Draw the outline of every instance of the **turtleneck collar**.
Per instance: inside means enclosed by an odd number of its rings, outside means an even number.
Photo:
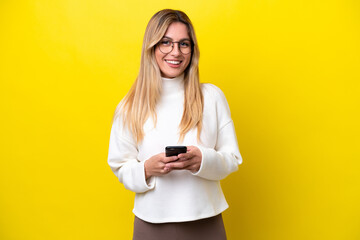
[[[182,73],[182,74],[174,78],[166,78],[162,77],[162,95],[164,96],[171,95],[175,93],[182,93],[184,89],[184,73]]]

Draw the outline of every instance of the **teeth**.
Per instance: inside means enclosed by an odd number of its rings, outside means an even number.
[[[180,64],[180,61],[175,61],[165,60],[166,62],[177,65]]]

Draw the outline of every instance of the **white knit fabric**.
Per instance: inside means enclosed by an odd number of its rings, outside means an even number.
[[[138,145],[130,131],[123,127],[122,121],[119,117],[114,120],[110,136],[108,163],[120,182],[128,189],[136,193],[133,212],[139,218],[152,223],[179,222],[196,220],[217,215],[228,207],[220,185],[219,181],[238,169],[238,165],[243,162],[238,148],[236,135],[228,104],[224,95],[219,88],[211,84],[201,84],[204,97],[203,128],[201,134],[201,142],[197,142],[197,130],[194,129],[187,133],[182,143],[178,143],[179,138],[178,127],[182,117],[184,97],[183,75],[172,79],[162,78],[163,84],[162,95],[157,107],[157,123],[156,127],[150,117],[144,125],[145,136],[142,142]],[[187,170],[174,170],[166,175],[157,177],[151,177],[149,181],[145,181],[144,162],[151,157],[164,151],[165,147],[170,145],[183,145],[188,146],[193,145],[198,147],[202,154],[202,163],[198,172],[192,173]]]

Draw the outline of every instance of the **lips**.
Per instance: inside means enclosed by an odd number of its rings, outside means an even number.
[[[168,66],[175,68],[180,67],[180,66],[182,62],[181,60],[173,60],[165,59],[165,63],[166,62]]]
[[[175,64],[175,65],[179,65],[181,62],[182,61],[174,60],[164,60],[168,63]]]

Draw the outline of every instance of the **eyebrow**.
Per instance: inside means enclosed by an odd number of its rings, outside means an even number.
[[[191,41],[191,39],[187,38],[182,38],[184,39],[180,39],[179,41],[183,41],[186,40]],[[162,38],[166,38],[172,40],[173,40],[171,37],[165,36]]]

